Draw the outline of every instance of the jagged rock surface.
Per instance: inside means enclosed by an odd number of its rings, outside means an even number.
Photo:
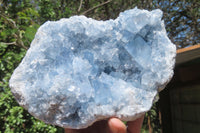
[[[67,128],[73,128],[77,129],[86,127],[98,120],[114,116],[127,121],[136,119],[142,113],[150,109],[153,100],[159,88],[163,88],[173,75],[174,58],[176,51],[175,45],[171,43],[167,36],[162,18],[162,11],[157,9],[150,12],[146,10],[140,10],[136,8],[122,13],[115,20],[99,21],[83,16],[74,16],[67,19],[62,19],[58,21],[51,22],[47,22],[40,27],[37,32],[29,50],[19,66],[15,70],[10,80],[10,87],[19,104],[26,108],[29,112],[37,118],[46,122],[52,124]]]

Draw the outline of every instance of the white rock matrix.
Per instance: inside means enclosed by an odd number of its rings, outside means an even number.
[[[45,23],[39,28],[31,45],[20,65],[16,68],[11,78],[9,83],[12,92],[19,104],[29,111],[35,117],[48,123],[66,128],[78,129],[88,127],[96,121],[113,117],[117,117],[125,121],[134,120],[142,114],[150,109],[154,98],[160,88],[164,88],[173,75],[173,68],[175,63],[176,47],[168,38],[162,18],[162,11],[158,9],[152,11],[142,10],[135,8],[121,13],[115,20],[99,21],[83,16],[74,16],[69,18],[65,18],[58,21],[49,21]]]

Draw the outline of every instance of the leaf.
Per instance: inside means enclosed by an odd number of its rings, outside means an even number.
[[[32,25],[26,28],[24,36],[30,41],[32,41],[38,28],[39,28],[39,25],[35,24],[33,25]]]

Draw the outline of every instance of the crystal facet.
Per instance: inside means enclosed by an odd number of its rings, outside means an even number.
[[[11,77],[9,84],[13,93],[20,105],[27,109],[33,116],[46,122],[52,124],[67,128],[73,128],[78,129],[87,127],[96,121],[114,116],[127,121],[135,119],[151,108],[152,102],[159,88],[163,88],[169,81],[173,74],[173,67],[175,62],[176,48],[168,38],[162,19],[162,11],[158,9],[152,11],[142,10],[135,8],[121,13],[115,20],[99,21],[83,16],[74,16],[67,19],[62,19],[58,21],[47,22],[39,28],[26,55]]]

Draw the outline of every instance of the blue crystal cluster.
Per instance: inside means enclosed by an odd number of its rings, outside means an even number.
[[[133,120],[151,108],[152,102],[159,88],[163,88],[173,75],[174,58],[176,53],[175,45],[168,39],[162,18],[162,11],[158,9],[152,11],[142,10],[135,8],[121,13],[115,20],[99,21],[83,16],[74,16],[67,19],[62,19],[58,21],[47,22],[40,27],[37,32],[26,55],[14,72],[10,80],[10,86],[13,93],[20,105],[24,107],[33,115],[37,118],[46,122],[52,124],[67,128],[73,128],[77,129],[87,127],[96,121],[114,116],[126,121]]]

